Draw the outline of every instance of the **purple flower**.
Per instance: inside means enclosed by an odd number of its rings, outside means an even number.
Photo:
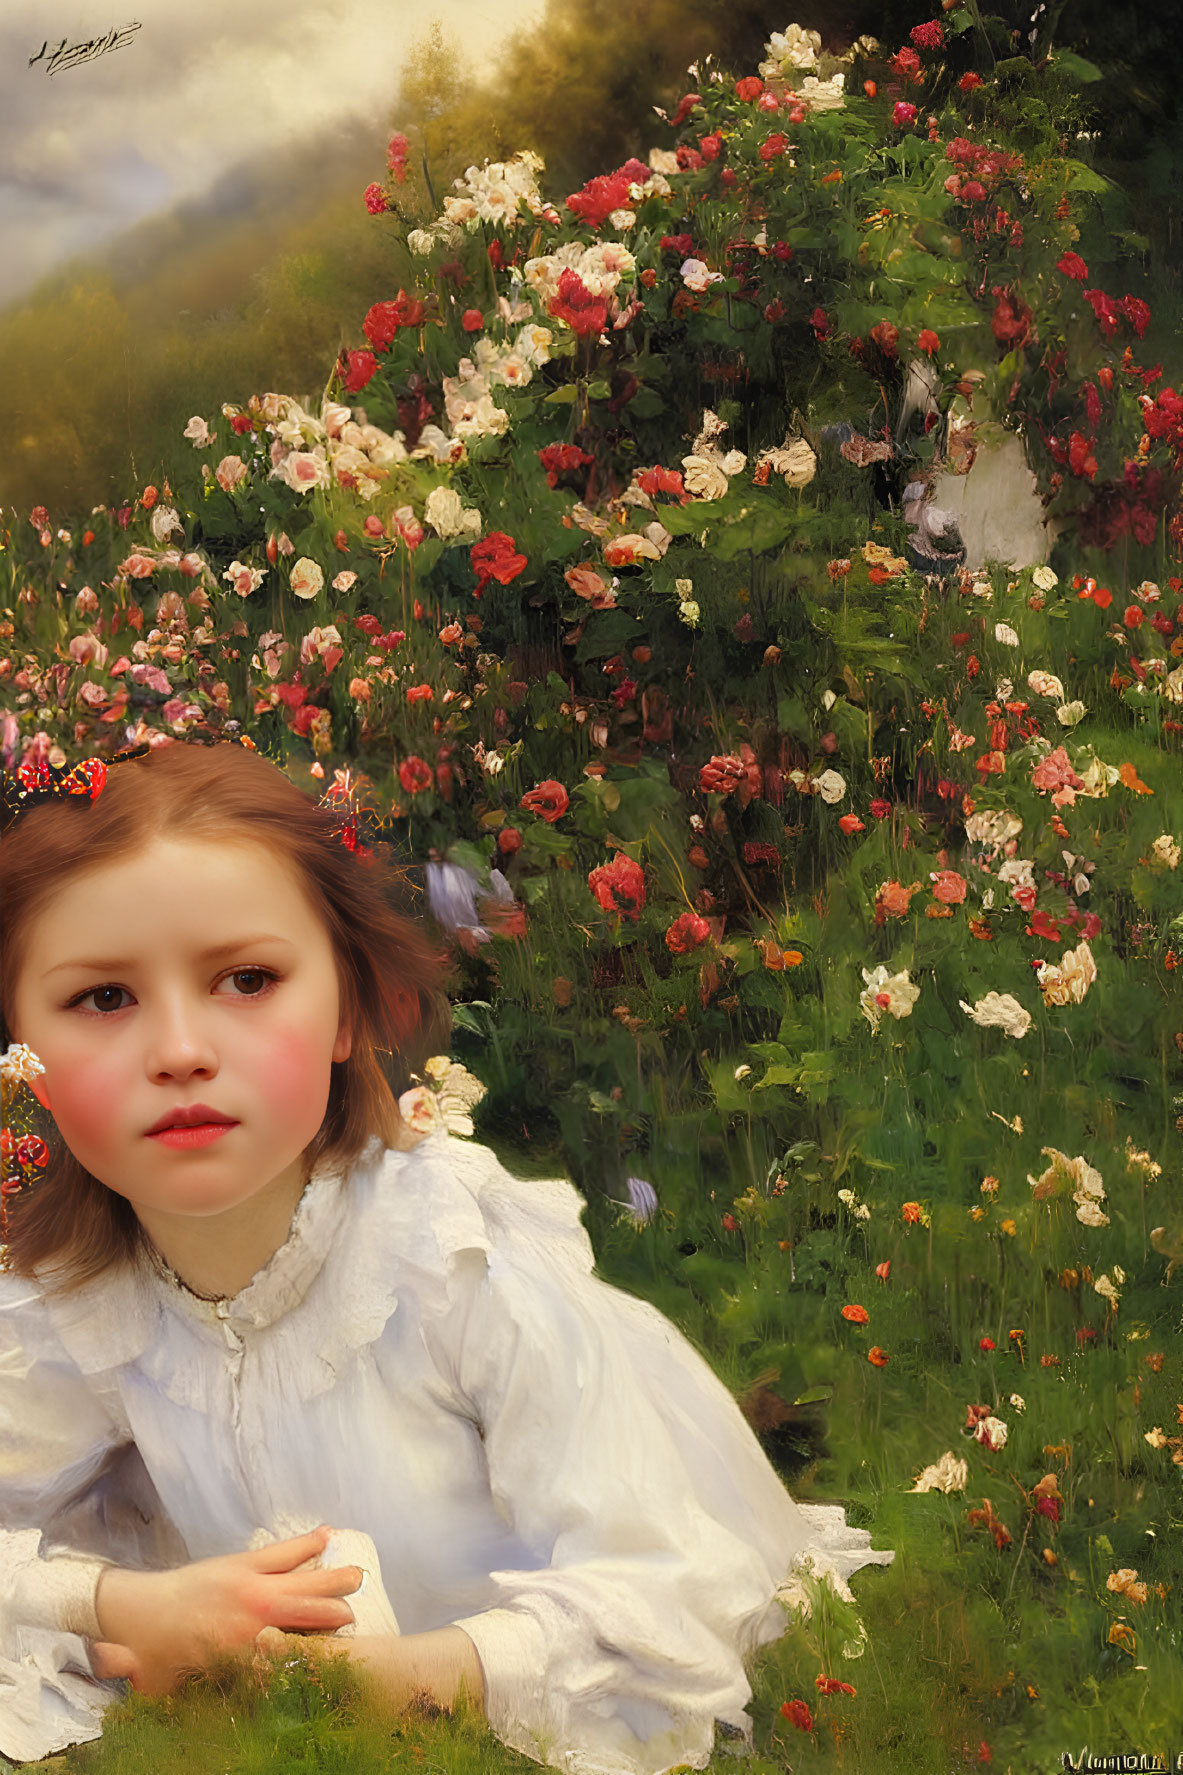
[[[627,1205],[636,1225],[641,1226],[647,1224],[656,1212],[658,1205],[657,1193],[651,1184],[640,1178],[631,1176],[626,1179],[625,1185],[629,1199]]]

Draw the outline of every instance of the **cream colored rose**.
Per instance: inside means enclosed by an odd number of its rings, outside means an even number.
[[[846,792],[846,781],[840,773],[833,769],[828,769],[813,779],[815,789],[826,804],[833,805],[842,800]]]
[[[786,485],[791,488],[800,488],[809,484],[816,475],[817,465],[816,455],[806,440],[800,438],[785,442],[782,447],[762,452],[757,460],[761,464],[768,463],[774,472],[783,476]]]
[[[729,491],[729,480],[719,460],[699,455],[690,455],[682,459],[685,489],[693,498],[712,501],[722,499]]]
[[[1181,848],[1171,835],[1165,833],[1155,840],[1151,848],[1152,854],[1157,862],[1172,870],[1178,866],[1181,854]]]
[[[439,485],[429,493],[425,504],[424,517],[441,538],[446,540],[459,536],[473,535],[479,537],[481,526],[480,512],[474,509],[465,509],[460,495],[454,488]]]
[[[1034,670],[1028,674],[1027,685],[1035,694],[1062,701],[1065,695],[1064,687],[1059,677],[1052,673],[1041,670]]]
[[[1009,647],[1017,647],[1021,644],[1018,634],[1009,624],[1000,621],[995,624],[994,634],[996,641]]]
[[[1068,728],[1074,727],[1083,719],[1087,711],[1084,702],[1078,699],[1063,703],[1056,711],[1057,718],[1061,725]]]
[[[294,595],[305,600],[309,600],[319,595],[324,586],[324,575],[320,566],[308,557],[299,557],[292,566],[290,580],[291,589]]]
[[[330,472],[325,450],[322,445],[308,452],[294,450],[289,452],[272,472],[271,478],[281,480],[296,492],[307,493],[315,488],[327,486],[330,480]]]
[[[1050,592],[1059,584],[1058,577],[1048,565],[1040,565],[1035,568],[1032,575],[1033,584],[1041,591]]]
[[[182,434],[186,438],[190,440],[195,448],[206,448],[215,441],[215,434],[210,431],[204,418],[199,415],[194,415],[189,420]]]

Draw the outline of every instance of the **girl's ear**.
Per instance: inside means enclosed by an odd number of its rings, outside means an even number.
[[[52,1114],[52,1108],[47,1087],[42,1076],[30,1081],[30,1088],[43,1108]]]
[[[332,1055],[332,1061],[336,1063],[342,1062],[350,1056],[352,1045],[352,1032],[350,1024],[345,1019],[340,1024]]]

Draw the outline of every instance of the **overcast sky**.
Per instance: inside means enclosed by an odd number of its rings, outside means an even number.
[[[540,17],[544,0],[275,0],[3,0],[0,4],[0,304],[23,293],[58,262],[86,250],[181,198],[197,196],[242,157],[281,153],[284,145],[335,122],[353,131],[371,124],[376,133],[374,177],[382,177],[381,133],[396,97],[400,57],[436,18],[462,47],[467,64],[478,70],[507,32]],[[100,41],[135,22],[141,27],[122,45],[92,59],[48,70],[55,50]]]

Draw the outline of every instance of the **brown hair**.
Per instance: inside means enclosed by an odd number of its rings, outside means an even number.
[[[335,817],[260,753],[241,745],[188,742],[157,746],[141,758],[110,765],[103,790],[94,801],[70,795],[39,803],[22,813],[0,842],[0,1051],[9,1044],[15,993],[33,922],[54,896],[82,873],[121,860],[161,835],[217,843],[254,842],[291,865],[333,944],[342,1006],[353,1026],[350,1057],[333,1065],[326,1115],[304,1158],[309,1165],[347,1166],[377,1134],[388,1149],[406,1141],[396,1098],[431,1054],[447,1050],[452,1010],[443,989],[447,964],[412,911],[407,876],[378,845],[363,859],[339,841]],[[6,1267],[67,1294],[115,1265],[134,1261],[147,1239],[130,1203],[86,1171],[51,1126],[45,1130],[51,1154],[42,1181],[9,1197]]]

